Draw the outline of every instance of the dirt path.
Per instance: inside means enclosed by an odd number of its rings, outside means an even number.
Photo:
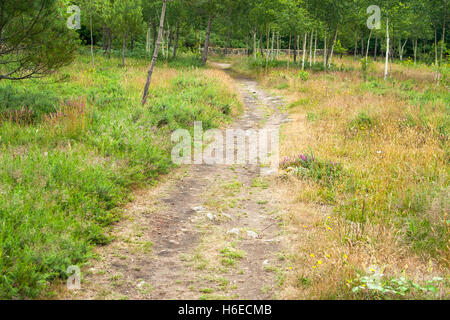
[[[283,253],[283,235],[276,191],[272,189],[271,177],[263,177],[259,175],[260,168],[255,166],[220,166],[196,165],[188,168],[179,168],[156,187],[135,194],[135,200],[127,206],[124,219],[116,226],[114,234],[117,239],[107,246],[97,249],[98,259],[92,261],[85,270],[81,290],[66,292],[63,298],[86,299],[275,299],[283,281],[286,268]],[[279,98],[270,96],[252,80],[236,79],[245,104],[245,113],[232,127],[243,129],[269,127],[279,127],[285,118],[278,109],[283,104]],[[215,67],[226,68],[226,64],[216,64]]]

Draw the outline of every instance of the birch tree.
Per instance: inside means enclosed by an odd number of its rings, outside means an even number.
[[[154,67],[156,63],[158,56],[159,49],[161,42],[162,35],[164,27],[165,16],[167,4],[167,0],[163,0],[162,5],[161,13],[160,22],[157,40],[155,49],[154,50],[152,61],[147,74],[147,78],[146,83],[144,89],[142,100],[143,107],[146,103],[148,98],[149,85],[150,86],[153,73]]]
[[[114,19],[114,30],[121,36],[122,40],[122,66],[125,66],[125,53],[127,41],[128,37],[136,32],[143,27],[143,21],[141,4],[141,0],[128,0],[126,1],[115,1],[112,8]]]

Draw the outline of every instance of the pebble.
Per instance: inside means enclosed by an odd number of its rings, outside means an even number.
[[[256,232],[251,231],[247,231],[247,235],[250,237],[251,237],[255,239],[259,236],[258,235]]]
[[[232,218],[229,214],[222,213],[222,215],[229,219],[233,219]]]
[[[234,234],[238,236],[240,234],[240,230],[238,228],[235,228],[231,229],[231,230],[226,233],[228,234]]]

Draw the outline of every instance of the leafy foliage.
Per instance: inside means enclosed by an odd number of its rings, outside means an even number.
[[[18,2],[14,0],[5,0],[1,2],[0,29],[0,80],[5,79],[15,80],[46,75],[68,64],[74,60],[77,42],[75,31],[67,29],[63,4],[66,3],[58,0],[25,0]]]

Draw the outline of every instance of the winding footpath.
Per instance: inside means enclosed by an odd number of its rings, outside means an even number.
[[[261,167],[245,165],[224,166],[218,165],[194,165],[180,168],[162,179],[158,185],[138,192],[131,203],[125,209],[124,217],[114,229],[115,240],[109,245],[96,249],[97,259],[93,259],[83,270],[82,288],[77,291],[64,291],[62,298],[73,299],[276,299],[284,278],[286,268],[283,253],[285,246],[277,195],[273,181],[276,177],[260,176]],[[242,129],[278,128],[286,118],[280,110],[283,103],[280,98],[269,95],[254,80],[235,78],[245,105],[245,111],[242,117],[236,121],[232,127]],[[226,69],[230,65],[212,64],[216,68]]]

